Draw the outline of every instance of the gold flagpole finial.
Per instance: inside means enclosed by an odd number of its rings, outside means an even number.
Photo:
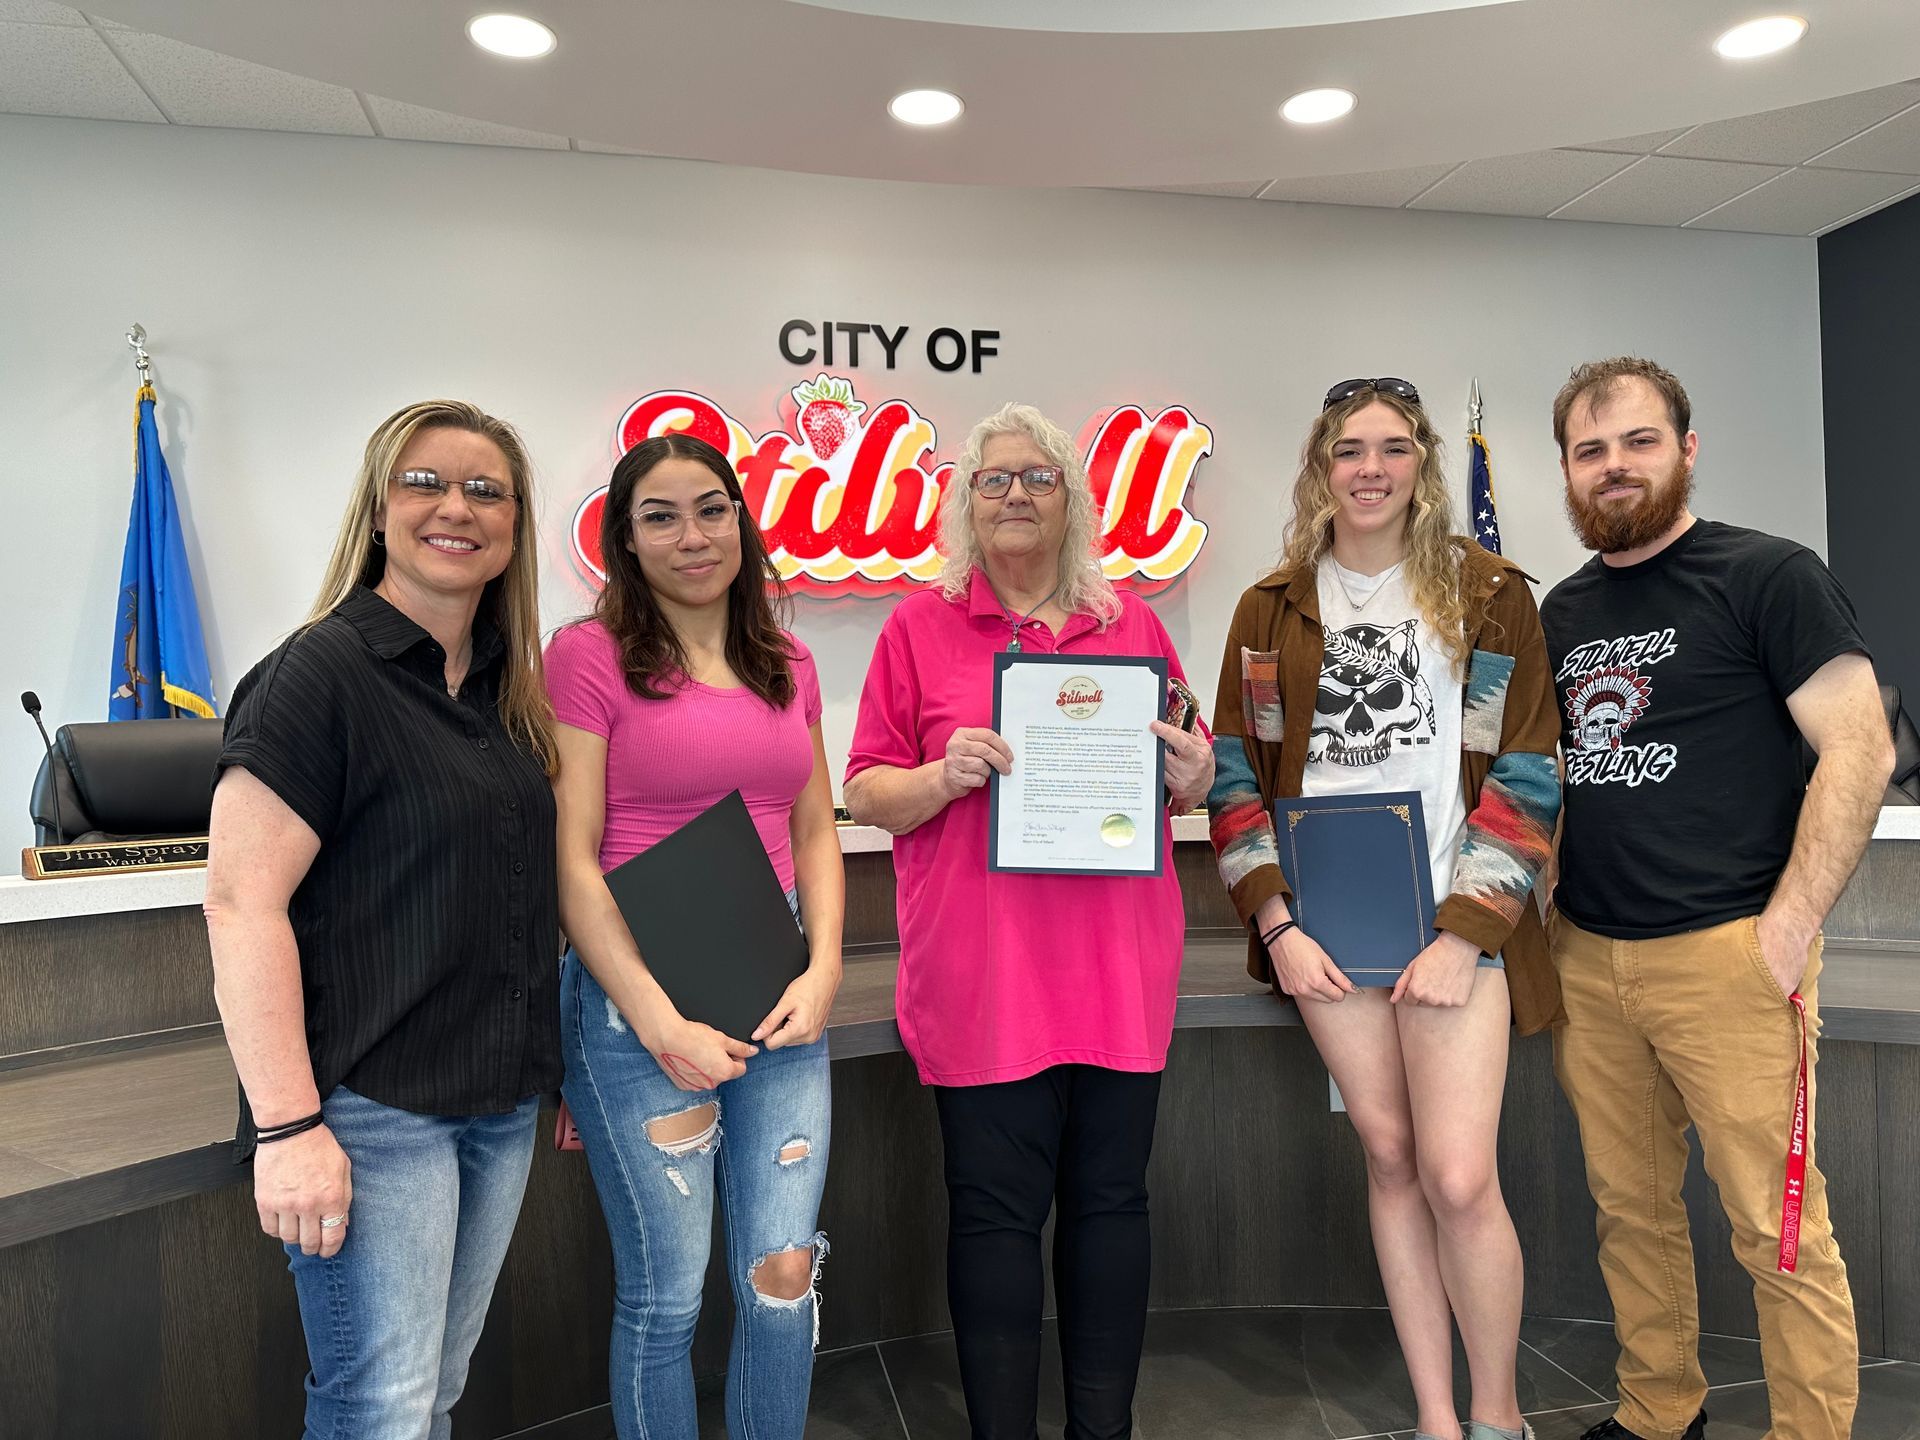
[[[1468,415],[1470,433],[1477,434],[1481,432],[1482,414],[1482,400],[1476,376],[1471,382]]]

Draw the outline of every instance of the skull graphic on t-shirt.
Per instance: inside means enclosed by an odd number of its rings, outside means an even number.
[[[1355,767],[1383,764],[1396,742],[1402,746],[1430,742],[1435,732],[1434,702],[1429,687],[1420,674],[1420,656],[1416,636],[1417,620],[1410,619],[1388,628],[1361,623],[1326,632],[1308,759]]]

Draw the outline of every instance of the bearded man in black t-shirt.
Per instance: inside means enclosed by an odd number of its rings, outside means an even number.
[[[1551,935],[1569,1023],[1555,1034],[1556,1068],[1579,1122],[1619,1345],[1619,1410],[1583,1440],[1697,1440],[1705,1428],[1695,1278],[1682,1189],[1691,1121],[1731,1224],[1737,1257],[1752,1276],[1775,1435],[1802,1440],[1844,1440],[1853,1424],[1859,1359],[1852,1302],[1813,1151],[1812,1098],[1821,926],[1867,845],[1892,763],[1891,736],[1850,602],[1817,556],[1796,542],[1695,517],[1688,506],[1698,444],[1685,391],[1671,373],[1645,360],[1622,358],[1580,366],[1554,402],[1571,523],[1596,558],[1553,589],[1540,610],[1563,713],[1564,809]],[[1810,786],[1803,778],[1801,738],[1819,755]]]

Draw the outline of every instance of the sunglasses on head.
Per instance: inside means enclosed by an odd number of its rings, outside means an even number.
[[[1412,383],[1395,377],[1349,379],[1334,385],[1326,394],[1323,404],[1324,410],[1366,391],[1389,394],[1416,404],[1421,403],[1418,391]]]

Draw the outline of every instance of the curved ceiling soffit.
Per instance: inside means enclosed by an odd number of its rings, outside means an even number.
[[[1333,24],[1506,3],[1514,0],[1173,0],[1025,0],[788,0],[793,3],[865,16],[1021,31],[1055,31],[1090,34],[1169,34],[1226,31],[1253,31]]]
[[[671,156],[794,171],[899,180],[1014,185],[1174,185],[1390,169],[1573,145],[1754,113],[1899,82],[1920,73],[1920,5],[1865,4],[1865,0],[1797,0],[1812,25],[1807,40],[1783,55],[1745,64],[1723,62],[1709,49],[1715,34],[1753,11],[1739,0],[1514,0],[1347,23],[1254,31],[1102,34],[1001,29],[872,16],[791,0],[501,0],[554,26],[560,47],[543,62],[507,62],[473,48],[463,30],[481,0],[135,0],[107,0],[112,18],[154,33],[328,82],[473,118]],[[883,109],[893,93],[920,86],[955,90],[969,107],[955,125],[922,132],[890,122]],[[1333,84],[1356,91],[1361,103],[1349,118],[1322,130],[1289,126],[1276,118],[1279,102],[1297,90]]]

